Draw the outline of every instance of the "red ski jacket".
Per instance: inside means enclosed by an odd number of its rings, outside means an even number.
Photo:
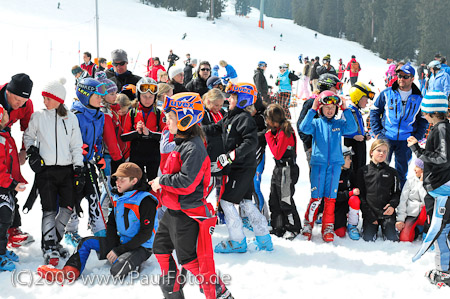
[[[0,135],[0,187],[13,191],[16,187],[18,183],[28,183],[22,176],[20,170],[20,166],[18,156],[17,148],[15,143],[9,132],[1,132]]]
[[[280,160],[283,156],[288,148],[288,146],[295,149],[295,133],[293,132],[289,138],[285,135],[284,131],[278,129],[276,133],[277,134],[274,134],[270,131],[266,132],[265,136],[266,138],[267,143],[275,159],[276,160]]]
[[[90,76],[93,76],[93,72],[97,69],[97,65],[93,63],[90,60],[89,64],[83,63],[79,66],[84,70],[87,71]]]
[[[104,106],[101,109],[105,116],[105,120],[103,132],[103,139],[106,146],[106,150],[111,156],[111,157],[115,162],[121,159],[123,155],[119,143],[120,138],[119,131],[120,123],[118,114],[114,111],[112,107],[108,107]]]

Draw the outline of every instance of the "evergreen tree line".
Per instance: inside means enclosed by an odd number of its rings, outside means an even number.
[[[186,15],[189,17],[196,17],[199,12],[203,12],[210,11],[211,5],[211,0],[157,0],[140,0],[140,2],[147,5],[151,5],[155,7],[162,7],[167,9],[171,11],[186,11]],[[214,0],[214,18],[219,18],[224,10],[226,6],[225,5],[226,0]]]
[[[296,24],[306,27],[326,35],[337,37],[343,37],[361,44],[366,48],[378,53],[383,58],[392,58],[398,60],[404,60],[431,61],[436,53],[440,53],[445,56],[450,55],[450,28],[448,21],[448,2],[443,0],[265,0],[265,16],[293,19]],[[259,9],[260,0],[237,0],[247,2],[251,6]]]

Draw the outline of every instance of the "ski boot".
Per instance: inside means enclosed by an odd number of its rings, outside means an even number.
[[[249,229],[251,231],[253,231],[253,229],[252,225],[251,225],[249,220],[248,217],[244,217],[242,218],[243,226],[243,227]]]
[[[78,278],[80,274],[79,270],[77,268],[70,266],[64,266],[63,269],[58,269],[51,265],[42,265],[44,266],[40,266],[37,270],[38,275],[43,278],[50,282],[54,282],[56,281],[60,283],[64,283],[65,281],[72,282]]]
[[[354,225],[348,224],[347,229],[348,236],[353,240],[359,240],[360,238],[360,234],[358,229],[356,225]]]
[[[430,283],[435,285],[439,288],[450,285],[450,273],[442,271],[435,269],[433,269],[425,273],[425,277],[429,280]]]
[[[16,267],[12,260],[8,258],[6,254],[2,255],[0,255],[0,271],[14,271]]]
[[[306,237],[308,241],[310,241],[312,237],[312,227],[311,223],[305,220],[304,223],[304,225],[302,231],[302,235]]]
[[[46,249],[43,249],[43,251],[44,263],[47,265],[57,266],[59,263],[60,256],[59,251],[55,248],[50,248]]]
[[[69,250],[65,248],[60,244],[58,244],[60,243],[56,244],[57,251],[59,252],[60,257],[64,258],[64,259],[69,257],[70,255]]]
[[[258,250],[273,251],[273,244],[271,240],[270,234],[266,234],[268,235],[260,236],[256,236],[256,240],[255,242],[257,249]]]
[[[74,232],[66,232],[65,235],[65,242],[69,245],[74,246],[72,247],[77,247],[79,242],[81,241],[81,236],[76,231]]]
[[[234,298],[231,294],[231,293],[226,287],[222,280],[219,278],[217,279],[220,281],[216,282],[215,289],[216,287],[216,298],[219,299],[234,299]]]
[[[325,243],[326,242],[333,242],[334,240],[334,225],[332,224],[323,224],[322,229],[322,237]]]
[[[14,227],[16,228],[9,228],[8,231],[8,247],[12,248],[16,248],[34,242],[34,238],[29,234],[25,232],[22,232],[20,228],[18,227]]]
[[[19,262],[19,256],[17,255],[12,251],[6,250],[5,256],[11,260],[11,261],[15,262]]]
[[[223,241],[216,245],[215,249],[214,250],[215,253],[245,253],[247,250],[247,241],[245,237],[244,238],[241,242],[231,241],[233,240]]]

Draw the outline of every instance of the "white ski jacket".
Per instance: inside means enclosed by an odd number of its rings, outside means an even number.
[[[31,117],[28,127],[24,134],[24,142],[26,149],[33,145],[39,148],[39,152],[45,163],[45,165],[50,166],[56,165],[63,166],[71,165],[76,166],[83,166],[83,152],[82,147],[83,143],[78,121],[77,117],[69,110],[67,116],[61,117],[56,113],[56,109],[49,110],[45,109],[43,110],[34,112]]]
[[[427,193],[423,186],[423,182],[415,176],[408,178],[403,188],[400,199],[400,202],[397,208],[397,222],[404,222],[407,216],[416,217],[418,216],[424,203],[424,199]]]

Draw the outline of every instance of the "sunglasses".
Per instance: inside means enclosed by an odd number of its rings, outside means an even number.
[[[124,66],[127,62],[123,61],[119,63],[113,62],[112,61],[112,65],[116,67],[120,65],[120,66]]]
[[[158,91],[158,85],[156,84],[141,84],[139,87],[140,94],[141,93],[145,93],[150,92],[152,94],[156,94]]]
[[[398,74],[398,78],[401,79],[408,79],[414,76],[410,75],[404,75]]]
[[[320,100],[322,104],[327,105],[333,104],[334,105],[340,105],[341,101],[340,97],[336,96],[328,96],[324,98],[323,98]]]
[[[209,68],[202,68],[199,70],[204,71],[211,71],[211,69]]]

